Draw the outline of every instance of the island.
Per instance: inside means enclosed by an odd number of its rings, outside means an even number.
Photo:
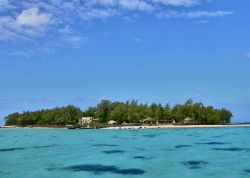
[[[228,110],[224,108],[220,109],[215,108],[212,106],[205,106],[201,103],[194,103],[192,99],[188,99],[184,104],[177,104],[172,107],[168,104],[164,105],[155,103],[147,104],[139,103],[135,100],[124,102],[112,102],[109,100],[103,100],[95,106],[82,110],[79,108],[72,105],[69,105],[65,107],[58,107],[51,109],[46,109],[35,111],[27,111],[20,113],[17,112],[10,114],[4,118],[6,127],[10,126],[23,127],[62,127],[69,126],[75,128],[100,128],[115,127],[138,126],[149,126],[175,125],[179,126],[184,125],[226,125],[231,123],[232,113]]]

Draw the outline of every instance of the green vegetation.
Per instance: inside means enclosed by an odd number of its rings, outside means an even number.
[[[80,109],[73,106],[69,105],[70,106],[51,109],[36,111],[32,112],[28,111],[21,114],[19,113],[15,113],[11,114],[5,118],[6,123],[4,124],[7,125],[28,126],[30,125],[49,126],[64,126],[67,124],[77,124],[79,119],[82,115],[82,111]]]
[[[51,125],[64,126],[67,124],[77,125],[79,119],[83,116],[87,117],[100,118],[99,122],[106,125],[109,120],[115,120],[118,124],[127,123],[135,123],[144,122],[151,123],[155,124],[160,122],[162,123],[191,124],[211,124],[230,123],[232,115],[232,113],[225,109],[216,109],[211,106],[205,106],[201,103],[195,103],[194,104],[192,100],[188,100],[185,104],[181,105],[176,105],[171,108],[168,104],[164,106],[160,104],[152,103],[151,105],[145,104],[140,104],[136,101],[118,102],[112,102],[108,100],[103,100],[95,107],[89,107],[86,111],[81,111],[80,109],[70,105],[70,106],[32,112],[15,113],[8,115],[5,119],[7,125],[16,125],[20,126],[37,125],[44,125],[48,126]]]

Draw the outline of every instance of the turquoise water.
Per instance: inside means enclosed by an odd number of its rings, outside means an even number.
[[[210,177],[227,178],[243,178],[250,177],[250,127],[242,128],[177,129],[134,130],[77,130],[55,129],[0,129],[0,177],[16,178],[53,177],[59,178],[88,177],[106,178],[133,177],[139,177],[152,178],[157,177],[182,178],[206,178]]]

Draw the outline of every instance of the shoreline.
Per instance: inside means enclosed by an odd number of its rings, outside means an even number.
[[[131,126],[114,126],[110,127],[100,128],[98,129],[105,130],[117,130],[136,129],[168,129],[174,128],[172,129],[179,128],[221,128],[240,127],[250,127],[250,124],[237,124],[219,125],[177,125],[169,124],[167,125],[149,125]],[[68,129],[65,127],[51,127],[45,126],[29,127],[11,126],[0,126],[0,129],[20,129]],[[75,128],[78,129],[80,128]]]
[[[222,128],[239,127],[250,127],[250,124],[233,124],[231,125],[161,125],[143,126],[120,126],[122,127],[117,126],[113,127],[102,128],[100,129],[109,130],[126,129],[165,129],[170,128],[168,129],[175,128]]]
[[[63,129],[66,127],[53,127],[51,126],[52,127],[44,126],[37,126],[29,127],[31,126],[27,127],[13,126],[0,126],[0,129]]]

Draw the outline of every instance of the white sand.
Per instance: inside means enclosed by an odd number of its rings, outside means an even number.
[[[146,126],[126,126],[116,127],[112,127],[102,128],[105,129],[149,129],[166,128],[217,128],[234,127],[250,127],[250,124],[237,124],[233,125],[162,125]]]

